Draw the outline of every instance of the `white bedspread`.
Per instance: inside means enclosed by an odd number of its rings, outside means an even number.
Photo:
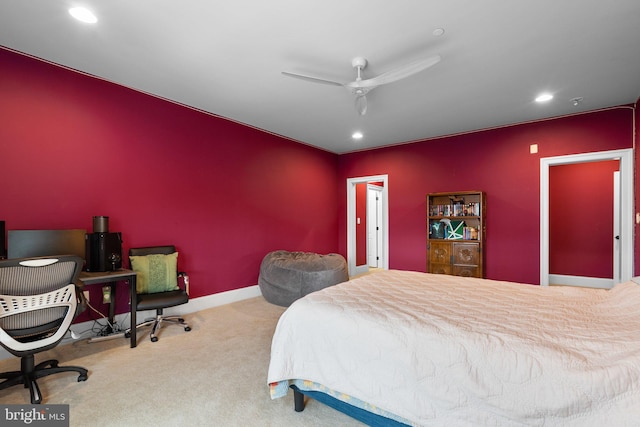
[[[544,287],[504,282],[402,271],[382,271],[313,293],[293,303],[281,317],[273,338],[268,383],[293,379],[310,380],[375,405],[419,425],[432,426],[514,426],[518,425],[571,426],[640,426],[640,285],[630,282],[605,290],[563,287]]]

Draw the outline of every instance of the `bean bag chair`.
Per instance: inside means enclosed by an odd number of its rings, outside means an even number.
[[[336,254],[330,254],[324,255],[306,252],[292,252],[280,250],[266,254],[261,264],[258,284],[263,296],[268,302],[282,306],[288,306],[296,300],[312,292],[349,280],[347,264],[343,256]]]

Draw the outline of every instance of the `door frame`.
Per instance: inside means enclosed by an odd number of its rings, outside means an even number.
[[[372,182],[382,182],[382,217],[379,222],[383,228],[382,233],[382,268],[386,270],[389,268],[389,233],[388,206],[389,190],[388,175],[379,175],[351,178],[347,178],[347,262],[350,276],[353,276],[368,272],[368,261],[362,266],[356,266],[356,184]]]
[[[634,229],[634,195],[633,182],[634,176],[633,157],[633,148],[553,157],[540,158],[540,285],[549,286],[549,170],[550,166],[600,161],[615,160],[620,160],[620,198],[619,203],[620,237],[620,282],[629,281],[633,277]],[[590,284],[588,279],[585,283]]]

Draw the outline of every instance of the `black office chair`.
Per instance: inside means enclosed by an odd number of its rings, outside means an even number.
[[[163,322],[174,324],[184,327],[184,331],[191,331],[190,327],[181,316],[163,316],[163,309],[187,303],[189,299],[188,295],[189,279],[187,273],[177,271],[177,253],[174,245],[162,246],[135,248],[129,249],[129,258],[131,267],[137,274],[137,284],[136,301],[131,302],[137,311],[156,310],[156,316],[136,325],[136,328],[152,325],[150,336],[152,343],[158,340],[157,333]],[[126,339],[131,336],[131,328],[125,332]]]
[[[12,354],[21,358],[21,370],[1,373],[0,378],[5,379],[0,385],[1,390],[21,383],[30,390],[31,404],[39,404],[43,399],[36,379],[58,373],[76,371],[79,375],[77,381],[86,381],[88,372],[85,368],[74,366],[58,366],[58,360],[48,360],[35,365],[35,354],[55,347],[63,339],[78,311],[79,293],[75,284],[83,265],[83,261],[79,256],[65,255],[63,256],[0,260],[0,344]]]

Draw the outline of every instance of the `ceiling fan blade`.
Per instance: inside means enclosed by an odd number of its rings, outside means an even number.
[[[346,86],[353,87],[363,87],[370,88],[385,84],[391,83],[405,78],[422,71],[440,62],[441,58],[439,55],[414,61],[406,64],[400,67],[373,78],[350,83]]]
[[[324,79],[297,74],[283,71],[282,74],[286,76],[292,77],[304,80],[311,82],[330,85],[339,86],[343,86],[343,84],[338,82],[328,80]]]
[[[359,95],[361,96],[356,96],[355,101],[355,105],[356,109],[360,115],[365,115],[367,110],[367,100],[365,95]]]

